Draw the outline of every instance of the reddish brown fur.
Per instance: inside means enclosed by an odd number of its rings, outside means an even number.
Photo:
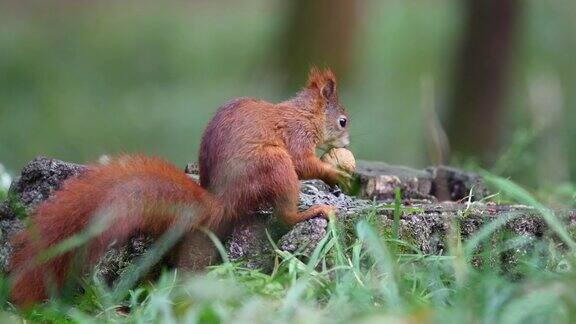
[[[338,103],[335,77],[330,70],[323,71],[313,68],[310,73],[307,85],[295,98],[278,104],[247,98],[235,99],[221,107],[207,127],[203,137],[200,152],[200,165],[201,185],[212,193],[222,202],[227,219],[233,219],[265,205],[272,205],[277,215],[288,224],[293,224],[320,214],[326,215],[334,210],[328,206],[317,206],[299,214],[297,208],[299,186],[299,179],[322,179],[327,183],[333,185],[339,182],[343,175],[333,167],[319,160],[315,155],[315,148],[336,137],[347,136],[347,131],[343,130],[335,135],[331,130],[332,115],[345,115],[345,111]]]
[[[16,249],[11,259],[9,270],[13,277],[11,300],[18,305],[26,305],[47,298],[47,283],[53,280],[56,287],[61,287],[68,272],[73,254],[73,250],[52,259],[47,263],[35,263],[38,251],[51,247],[65,239],[84,230],[92,223],[95,217],[111,217],[109,225],[102,233],[90,241],[90,256],[85,265],[91,265],[110,243],[116,241],[120,243],[138,232],[159,236],[176,223],[192,228],[196,223],[210,227],[219,222],[222,214],[217,204],[210,195],[182,172],[170,164],[159,159],[134,156],[136,157],[122,157],[106,165],[92,165],[86,173],[65,182],[62,189],[58,191],[47,201],[39,206],[32,217],[29,229],[13,238],[13,243]],[[188,219],[185,212],[191,212],[195,219]]]
[[[347,145],[348,136],[346,127],[338,126],[338,120],[347,115],[339,104],[333,72],[312,69],[306,87],[292,99],[278,104],[247,98],[233,100],[221,107],[209,124],[204,134],[200,150],[200,172],[202,189],[185,176],[183,172],[160,160],[140,157],[122,157],[106,166],[94,165],[85,175],[66,181],[63,189],[46,202],[40,205],[32,218],[32,228],[14,239],[16,250],[9,267],[15,278],[12,291],[12,300],[19,305],[26,305],[47,298],[45,275],[52,275],[56,280],[56,287],[60,288],[68,271],[72,253],[59,256],[44,264],[31,263],[38,251],[54,245],[86,228],[101,211],[114,210],[113,225],[91,242],[89,247],[90,263],[96,260],[108,243],[114,240],[123,241],[136,232],[146,232],[159,236],[176,223],[184,221],[189,231],[199,224],[214,230],[221,236],[242,217],[260,207],[272,205],[277,215],[289,225],[319,215],[325,217],[334,210],[331,206],[319,205],[298,213],[299,179],[319,178],[332,185],[342,181],[344,174],[315,157],[315,147],[341,147]],[[189,233],[183,240],[177,263],[184,268],[194,268],[196,261],[189,257],[191,253],[200,254],[210,260],[211,253],[203,238]],[[182,211],[188,208],[196,211],[194,221],[189,221]],[[38,235],[38,242],[32,239],[33,229]]]

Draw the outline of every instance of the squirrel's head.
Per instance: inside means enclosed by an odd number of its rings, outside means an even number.
[[[334,148],[343,148],[348,146],[350,142],[348,130],[349,124],[349,118],[344,108],[339,102],[336,79],[333,73],[330,69],[321,70],[315,67],[310,70],[308,80],[307,89],[313,92],[320,104],[320,112],[324,114],[324,124],[323,135],[321,141],[318,145],[319,149],[327,150]]]

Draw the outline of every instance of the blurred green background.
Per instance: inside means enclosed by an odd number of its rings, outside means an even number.
[[[340,78],[340,95],[351,116],[352,151],[360,158],[418,167],[447,162],[462,166],[480,166],[533,187],[556,186],[576,181],[576,60],[576,2],[572,0],[487,1],[484,9],[473,0],[350,1],[262,0],[234,1],[12,1],[0,1],[0,162],[15,174],[30,159],[39,154],[82,163],[105,154],[140,152],[162,156],[182,166],[196,158],[201,134],[212,113],[224,102],[238,96],[258,97],[277,102],[293,95],[304,82],[309,65],[333,66]]]

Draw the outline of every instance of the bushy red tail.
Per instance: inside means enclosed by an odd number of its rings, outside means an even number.
[[[153,158],[123,156],[105,165],[93,165],[82,175],[65,181],[62,188],[46,201],[39,205],[30,219],[30,224],[27,230],[15,236],[12,242],[15,249],[9,265],[9,270],[12,277],[11,299],[16,305],[24,306],[48,298],[49,287],[54,287],[57,292],[62,286],[71,269],[71,262],[80,250],[79,246],[43,261],[42,256],[55,251],[54,247],[77,234],[96,231],[82,247],[85,254],[83,266],[93,265],[112,242],[121,243],[137,233],[147,233],[156,237],[164,233],[175,225],[185,226],[185,230],[190,230],[198,225],[213,227],[220,223],[221,214],[219,206],[212,196],[195,183],[186,174],[161,159]]]

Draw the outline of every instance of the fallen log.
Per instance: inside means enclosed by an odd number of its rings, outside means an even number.
[[[377,162],[360,162],[357,171],[360,186],[359,197],[352,197],[317,180],[302,181],[299,208],[303,210],[315,204],[327,204],[335,206],[340,210],[337,216],[344,239],[354,237],[354,224],[360,219],[369,218],[383,236],[390,238],[394,215],[393,200],[396,187],[401,189],[401,209],[398,237],[411,245],[409,253],[432,254],[441,254],[446,251],[448,237],[456,227],[463,240],[472,236],[485,224],[502,217],[510,217],[500,231],[506,231],[532,239],[550,237],[545,223],[533,207],[518,205],[498,205],[480,200],[489,194],[481,178],[475,174],[444,166],[418,170],[402,167],[396,167]],[[230,261],[244,262],[247,267],[269,271],[273,268],[275,253],[270,240],[281,250],[297,254],[303,258],[310,255],[319,241],[327,234],[327,223],[325,219],[315,218],[298,224],[291,229],[287,228],[271,215],[271,210],[263,210],[250,217],[224,241]],[[4,270],[12,252],[9,237],[23,228],[23,219],[34,210],[35,206],[56,191],[65,179],[80,174],[85,170],[85,166],[42,157],[38,157],[29,163],[10,187],[8,199],[0,204],[0,270]],[[144,254],[154,241],[149,237],[140,234],[122,246],[111,246],[96,268],[96,272],[108,283],[113,283],[136,258]],[[558,213],[570,232],[576,227],[576,214],[573,210]],[[192,163],[184,169],[193,178],[197,178],[197,168]]]

